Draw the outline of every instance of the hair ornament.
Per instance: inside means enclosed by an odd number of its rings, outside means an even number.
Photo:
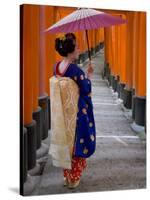
[[[60,39],[63,41],[67,40],[66,39],[66,36],[65,35]]]

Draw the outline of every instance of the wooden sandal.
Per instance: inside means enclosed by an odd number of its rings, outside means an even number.
[[[78,181],[72,182],[68,182],[68,188],[72,189],[76,188],[79,184],[80,182],[80,178]]]

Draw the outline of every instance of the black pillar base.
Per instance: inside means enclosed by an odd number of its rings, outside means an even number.
[[[39,99],[39,105],[42,109],[42,140],[47,138],[48,136],[48,96],[46,95],[44,96],[40,96]]]
[[[50,130],[51,128],[51,115],[50,102],[50,97],[48,97],[48,126]]]
[[[104,66],[102,74],[102,76],[103,80],[105,76],[109,82],[110,71],[109,64],[110,63],[104,62]]]
[[[113,86],[113,84],[115,77],[113,75],[110,75],[110,86],[114,87]]]
[[[114,77],[112,80],[112,87],[115,93],[117,90],[117,82],[118,82],[116,78]]]
[[[135,120],[135,89],[132,89],[132,119]]]
[[[123,91],[123,102],[124,106],[128,109],[131,109],[132,107],[132,90],[128,90],[124,88]]]
[[[116,90],[118,94],[118,98],[120,98],[120,84],[118,80],[117,82],[117,89]]]
[[[28,161],[27,154],[27,130],[26,128],[21,126],[20,135],[21,133],[20,140],[20,193],[22,196],[24,192],[24,188],[23,185],[27,179],[27,159]]]
[[[122,99],[123,101],[124,95],[124,90],[125,84],[124,83],[120,83],[119,86],[120,95],[119,93],[120,99]]]
[[[136,96],[133,96],[132,99],[132,119],[135,120],[135,102]]]
[[[34,119],[31,124],[25,125],[25,126],[27,130],[27,152],[28,162],[27,160],[28,166],[28,170],[33,169],[36,164],[36,122]]]
[[[116,91],[118,94],[118,98],[120,98],[120,85],[119,80],[120,82],[120,78],[121,77],[117,76],[117,82]]]
[[[37,110],[33,112],[33,118],[36,122],[36,126],[37,124],[36,129],[36,149],[39,149],[41,145],[42,135],[42,111],[41,107],[38,106]]]
[[[107,62],[106,71],[106,77],[110,85],[110,83],[111,71],[108,63]]]
[[[146,128],[146,97],[140,97],[136,96],[135,99],[135,123],[141,126],[145,126]]]

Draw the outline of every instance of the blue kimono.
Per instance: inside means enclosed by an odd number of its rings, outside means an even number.
[[[75,141],[74,145],[75,149],[74,156],[86,158],[90,156],[94,153],[96,146],[96,131],[94,118],[93,111],[93,107],[91,95],[92,90],[91,83],[90,79],[86,78],[85,75],[84,71],[75,64],[71,63],[65,72],[62,76],[67,77],[69,77],[75,81],[79,87],[79,91],[80,91],[79,95],[78,106],[77,120],[76,127]],[[56,70],[59,64],[58,62],[55,66],[54,71],[54,75],[56,74],[55,73],[60,75],[60,73]]]

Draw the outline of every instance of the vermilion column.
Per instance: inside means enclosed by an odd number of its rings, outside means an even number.
[[[91,30],[91,54],[94,55],[95,49],[94,51],[95,45],[95,41],[94,34],[94,30]]]
[[[134,12],[134,18],[133,25],[134,29],[133,34],[133,48],[134,46],[133,51],[133,87],[134,89],[137,88],[137,84],[138,72],[138,57],[139,41],[139,17],[138,12]]]
[[[100,34],[99,39],[100,37],[100,42],[103,42],[104,40],[104,28],[100,28]]]
[[[99,42],[100,38],[100,29],[97,29],[95,32],[96,44],[95,45],[97,46]]]
[[[115,85],[114,89],[118,94],[118,98],[122,97],[121,96],[121,87],[122,87],[120,82],[121,70],[121,61],[120,63],[121,59],[121,53],[120,49],[121,51],[120,47],[122,46],[121,42],[120,27],[121,29],[120,25],[119,25],[115,27],[115,31],[116,43],[116,53],[115,57],[116,61],[116,76],[114,81],[114,85]]]
[[[95,48],[95,30],[92,30],[92,47]]]
[[[109,61],[109,43],[108,39],[109,41],[108,35],[109,37],[107,29],[105,27],[104,32],[104,43],[105,47],[104,50],[105,62],[108,63]]]
[[[50,6],[40,6],[40,78],[40,87],[39,94],[40,96],[51,93],[50,92],[49,89],[49,79],[52,75],[53,70],[53,66],[55,62],[55,43],[54,45],[55,39],[55,35],[53,34],[48,34],[43,31],[54,23],[54,16],[55,8]]]
[[[120,53],[120,83],[125,83],[126,79],[126,45],[127,33],[126,29],[127,31],[127,26],[126,24],[122,24],[121,26],[120,24],[120,45],[119,49]],[[122,18],[125,19],[126,19],[126,15],[122,15]]]
[[[29,47],[30,33],[28,29],[29,27],[29,23],[28,25],[27,21],[30,21],[30,17],[29,13],[27,13],[23,5],[21,5],[20,8],[20,73],[20,82],[21,86],[20,91],[21,116],[21,130],[22,130],[20,134],[20,167],[21,165],[20,172],[20,192],[23,196],[24,192],[24,182],[25,182],[27,178],[28,164],[28,160],[27,153],[28,155],[27,138],[27,129],[23,127],[29,124],[32,124],[32,75],[30,69],[30,54],[27,50]]]
[[[117,51],[118,45],[118,37],[117,26],[114,26],[110,27],[110,36],[111,34],[110,38],[111,48],[112,59],[111,72],[111,77],[110,75],[111,80],[111,84],[114,91],[115,92],[117,91],[117,87],[118,75],[118,55]]]
[[[27,5],[23,5],[25,6],[22,9],[23,15],[22,40],[21,49],[22,47],[22,59],[23,77],[22,75],[23,81],[22,79],[23,83],[23,123],[24,125],[32,123],[32,117],[33,105],[33,101],[32,103],[33,97],[32,99],[33,92],[32,87],[33,89],[32,80],[32,76],[31,63],[31,59],[32,59],[30,46],[32,41],[31,40],[31,28],[30,30],[31,24],[31,13],[29,9],[30,9]]]
[[[111,28],[111,37],[110,35],[111,39],[111,43],[112,57],[112,70],[113,68],[112,74],[115,76],[117,72],[116,71],[116,52],[117,54],[116,49],[116,39],[115,28],[113,25]]]
[[[42,108],[43,112],[43,123],[42,128],[43,126],[43,132],[42,139],[45,139],[48,135],[48,130],[50,127],[50,101],[48,95],[50,94],[49,79],[52,76],[53,72],[53,66],[55,62],[55,55],[54,34],[51,34],[45,33],[45,30],[54,23],[54,19],[55,17],[54,13],[55,7],[51,6],[40,6],[40,53],[39,60],[40,58],[39,71],[39,104]]]
[[[110,83],[110,66],[109,51],[109,47],[110,49],[109,44],[109,35],[108,28],[104,28],[104,39],[103,37],[104,41],[104,65],[103,74],[102,74],[104,79],[104,77],[106,77]]]
[[[39,24],[40,16],[40,7],[37,5],[30,5],[31,15],[31,19],[30,19],[32,26],[31,24],[30,30],[31,32],[30,36],[31,38],[30,51],[32,59],[31,60],[31,66],[32,66],[30,70],[32,71],[32,76],[33,94],[33,98],[32,96],[33,102],[33,118],[36,122],[37,123],[36,134],[36,147],[38,150],[41,146],[42,130],[42,123],[41,125],[42,117],[42,111],[41,107],[39,107],[38,97],[39,95],[39,65],[40,61],[39,57],[40,53],[40,45],[39,41],[40,37],[40,22]]]
[[[45,90],[49,97],[50,93],[49,83],[49,79],[53,74],[53,67],[55,63],[55,34],[45,34],[45,44],[44,42],[45,50],[44,61],[45,69]],[[45,9],[45,22],[44,27],[48,27],[54,24],[55,18],[55,7],[51,6],[46,6]]]
[[[79,55],[79,63],[82,63],[86,58],[86,54],[87,42],[85,36],[85,31],[80,31],[75,33],[76,35],[76,36],[78,43],[80,52]]]
[[[84,46],[83,47],[83,52],[87,51],[88,48],[87,47],[86,34],[86,32],[84,30],[82,33],[83,37],[83,41],[82,39],[83,43]]]
[[[28,170],[33,168],[36,164],[36,121],[32,120],[33,104],[33,58],[34,60],[33,53],[33,40],[32,42],[33,37],[32,36],[33,32],[32,25],[33,27],[32,14],[33,10],[31,5],[23,5],[22,8],[23,15],[22,26],[22,54],[23,58],[22,62],[23,74],[23,123],[24,125],[27,129],[27,158]]]
[[[105,27],[105,41],[106,47],[105,45],[106,50],[105,48],[106,62],[107,60],[106,67],[106,77],[107,77],[110,84],[111,86],[112,84],[112,83],[114,76],[113,78],[114,73],[113,58],[113,53],[114,55],[113,49],[112,34],[112,29],[111,27],[107,27],[106,29]]]
[[[95,43],[94,45],[96,48],[97,44],[97,40],[96,36],[98,32],[98,30],[95,30],[94,33],[94,37]]]
[[[114,68],[113,64],[113,60],[114,62],[113,57],[114,59],[113,54],[114,56],[113,49],[112,35],[112,29],[110,26],[108,29],[109,37],[109,41],[108,39],[109,43],[109,60],[111,72],[112,75],[114,75],[114,71],[113,66]]]
[[[89,43],[90,50],[92,47],[92,30],[88,30]]]
[[[32,66],[30,70],[32,73],[32,80],[33,90],[32,88],[33,94],[32,98],[33,102],[33,111],[36,111],[38,107],[38,103],[39,87],[39,6],[35,5],[30,5],[31,13],[31,19],[30,19],[32,26],[31,24],[30,31],[30,36],[31,40],[30,47],[30,57],[31,55],[30,65]]]
[[[117,28],[117,42],[118,40],[117,44],[117,48],[118,62],[118,70],[119,80],[120,82],[121,70],[121,50],[120,52],[121,48],[121,44],[122,46],[121,41],[121,36],[120,32],[121,28],[119,25]]]
[[[118,29],[119,25],[116,25],[115,28],[115,76],[118,76],[119,74],[119,53],[118,49],[119,37],[118,38],[119,34],[118,31],[119,27]]]
[[[134,35],[134,40],[135,48],[133,56],[134,58],[134,67],[135,73],[133,77],[135,90],[135,95],[133,99],[134,107],[133,114],[134,124],[133,122],[132,127],[135,131],[142,132],[146,131],[146,13],[142,12],[136,12],[134,18],[135,16],[134,25],[135,30]],[[137,129],[136,123],[140,128]]]
[[[84,45],[83,40],[83,36],[81,32],[78,32],[76,35],[76,37],[80,51],[80,53],[83,53]]]
[[[111,37],[110,32],[110,28],[105,28],[107,34],[108,48],[108,58],[110,66],[112,65],[111,60],[112,60],[111,57],[112,57],[111,50],[111,39],[110,35]]]
[[[138,62],[138,71],[137,78],[136,83],[137,81],[136,94],[138,96],[146,96],[146,13],[142,12],[141,12],[137,15],[139,15],[139,36],[138,45],[139,43],[138,50],[138,58],[137,56]]]
[[[88,34],[89,42],[89,48],[91,51],[92,45],[92,31],[90,30],[88,30]]]
[[[134,16],[133,14],[134,12],[127,11],[126,15],[127,19],[127,21],[126,28],[127,26],[126,32],[127,36],[126,37],[126,59],[125,76],[125,87],[123,91],[123,102],[125,107],[129,109],[133,108],[132,107],[132,101],[133,83],[133,26]]]
[[[45,47],[45,33],[43,32],[45,29],[45,6],[40,6],[40,23],[39,21],[40,25],[40,53],[39,58],[40,62],[39,67],[39,96],[45,95],[46,82],[45,81],[45,70],[46,72],[45,63],[45,56],[46,52]]]
[[[126,56],[126,61],[127,59],[126,66],[126,87],[129,89],[131,89],[133,85],[133,76],[132,78],[133,74],[133,47],[134,49],[133,44],[133,26],[134,16],[133,12],[127,12],[127,22],[128,20],[127,27],[127,41]]]

